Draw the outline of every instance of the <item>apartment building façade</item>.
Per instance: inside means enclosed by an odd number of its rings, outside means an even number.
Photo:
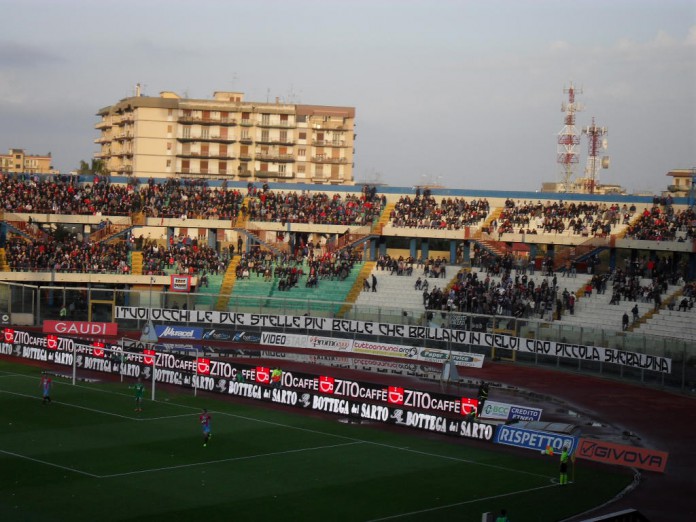
[[[215,92],[212,99],[187,99],[169,91],[161,92],[159,97],[142,96],[137,90],[135,95],[98,111],[100,121],[94,126],[101,134],[95,141],[101,149],[94,156],[102,160],[113,175],[161,178],[174,177],[228,179],[232,181],[254,181],[343,184],[354,184],[353,173],[355,108],[307,105],[245,101],[240,92]]]
[[[51,153],[44,155],[34,155],[26,153],[24,149],[12,148],[5,154],[0,154],[0,172],[11,173],[44,174],[48,173],[53,174],[59,172],[52,167],[52,158]]]

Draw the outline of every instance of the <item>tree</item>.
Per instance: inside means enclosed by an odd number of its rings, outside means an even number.
[[[109,174],[109,172],[104,161],[100,159],[92,159],[90,164],[83,160],[80,161],[80,165],[77,171],[79,175],[100,175],[105,176]]]

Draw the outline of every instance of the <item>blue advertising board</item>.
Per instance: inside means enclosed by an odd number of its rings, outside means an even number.
[[[563,448],[567,446],[571,454],[575,451],[578,441],[577,437],[554,433],[515,427],[511,425],[500,425],[496,431],[494,443],[507,445],[539,451],[544,451],[549,445],[555,451],[561,452]]]

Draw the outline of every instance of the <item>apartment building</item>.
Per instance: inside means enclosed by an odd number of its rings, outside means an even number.
[[[34,155],[28,154],[22,149],[11,148],[7,154],[0,154],[0,172],[9,173],[19,173],[42,174],[50,173],[53,174],[59,172],[51,166],[52,160],[51,153],[44,155]]]
[[[103,160],[112,175],[132,175],[142,178],[161,178],[176,177],[307,183],[354,184],[353,172],[355,108],[350,107],[286,104],[276,99],[274,103],[245,101],[242,92],[215,92],[212,99],[187,99],[169,91],[161,92],[159,97],[141,96],[137,90],[135,95],[98,111],[100,121],[94,126],[101,134],[94,142],[101,148],[94,156]]]

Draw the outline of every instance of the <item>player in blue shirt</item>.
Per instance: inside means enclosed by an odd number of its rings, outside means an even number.
[[[207,409],[203,409],[203,411],[199,417],[203,432],[203,439],[204,441],[203,446],[206,447],[208,442],[211,437],[211,416],[208,412]]]

